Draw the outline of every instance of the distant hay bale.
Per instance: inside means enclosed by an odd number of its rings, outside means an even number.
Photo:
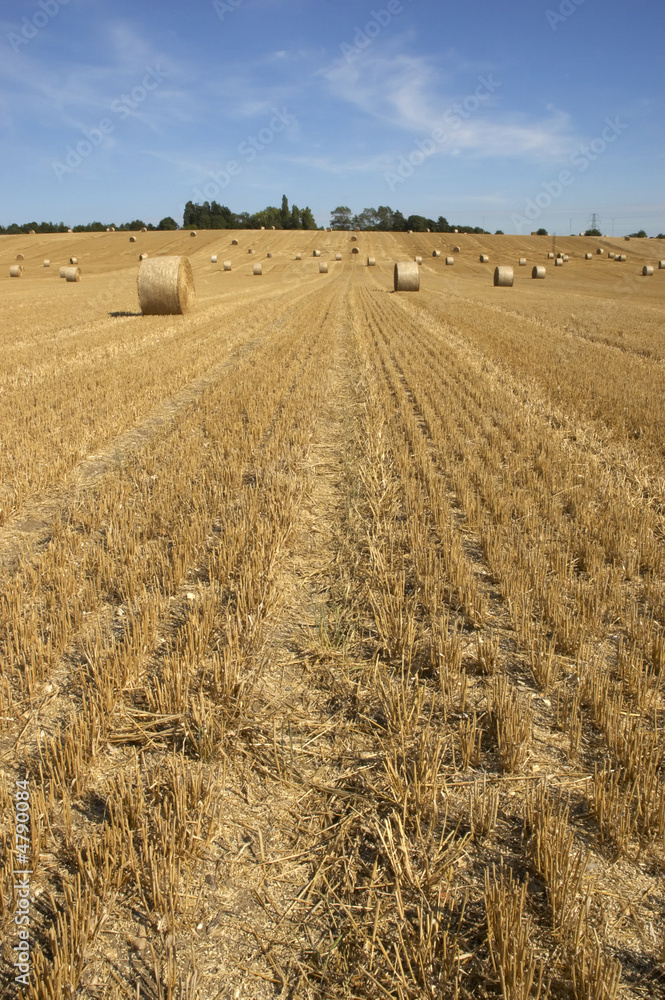
[[[16,256],[16,260],[19,261],[20,261],[24,260],[24,254],[22,253],[18,253]]]
[[[563,252],[558,252],[556,257],[562,259],[564,256]]]
[[[253,275],[262,275],[262,265],[259,263],[255,263],[253,266]]]
[[[353,247],[352,250],[352,254],[359,254],[359,248],[357,247]]]
[[[23,273],[23,269],[22,265],[18,264],[10,265],[10,277],[14,277],[17,278],[22,277]]]
[[[646,265],[643,267],[642,274],[644,276],[652,276],[654,273],[654,267],[650,265]]]
[[[31,230],[33,229],[29,230],[29,235],[34,235],[36,234],[35,230]]]
[[[411,231],[410,229],[408,232],[409,235],[412,235],[413,233],[412,229]]]
[[[59,275],[60,279],[65,277],[66,268],[65,266],[61,266],[59,270]]]
[[[420,287],[420,271],[417,263],[413,262],[400,262],[395,264],[394,269],[394,292],[409,291],[419,291]]]
[[[191,236],[189,237],[197,237],[197,233],[195,231],[191,231],[189,235]]]
[[[141,232],[148,232],[147,227],[142,227],[140,231]]]
[[[261,226],[260,228],[262,232],[263,231],[265,230],[265,226]]]
[[[665,269],[665,260],[659,260],[659,264],[658,265],[659,269]]]
[[[266,258],[271,258],[273,257],[273,253],[271,252],[267,252],[266,256],[268,257]]]
[[[238,245],[238,239],[234,238],[231,242],[231,245],[236,246]]]
[[[179,256],[163,256],[145,260],[140,263],[138,274],[138,293],[141,310],[144,315],[181,315],[193,308],[195,301],[195,289],[192,269],[188,258]]]
[[[210,260],[211,263],[216,264],[218,260],[218,259],[217,255],[211,255]]]
[[[147,253],[143,253],[139,255],[139,261],[141,261],[148,258],[149,255]]]
[[[439,257],[441,254],[442,253],[438,250],[433,250],[432,253],[432,257]]]
[[[549,260],[550,259],[554,259],[554,255],[555,256],[553,252],[548,252],[547,256]]]
[[[431,231],[428,227],[426,230],[427,233],[430,233]]]
[[[367,262],[366,262],[368,267],[372,267],[376,265],[376,261],[374,257],[368,256],[367,258]]]
[[[445,257],[445,262],[446,266],[453,266],[455,261],[454,262],[454,257],[450,256]]]
[[[302,258],[302,254],[301,253],[297,253],[295,256],[295,260],[299,262]]]
[[[525,258],[519,258],[519,266],[526,266],[527,264],[527,259]]]
[[[601,248],[597,248],[596,253],[598,255],[603,255],[605,251]]]
[[[563,258],[564,263],[569,261],[569,255],[565,254],[564,253],[562,260]]]
[[[615,259],[615,255],[616,256],[613,252],[608,252],[608,259]]]
[[[73,231],[71,228],[66,231],[69,233],[73,233]]]
[[[626,236],[624,237],[625,241],[630,241],[631,237],[630,236]]]
[[[494,273],[494,287],[512,287],[514,282],[514,272],[512,267],[508,266],[496,266]]]
[[[77,265],[78,263],[78,258],[73,256],[69,258],[69,264],[72,265]]]
[[[43,267],[48,268],[50,267],[50,260],[48,259],[44,259],[43,262]]]
[[[323,261],[322,260],[319,264],[319,273],[328,273],[328,263]]]
[[[563,259],[561,258],[556,258],[555,262],[555,266],[558,267],[562,267],[563,265]]]
[[[354,232],[360,232],[360,229],[355,227]]]
[[[461,247],[457,246],[454,246],[453,249],[453,253],[460,253],[461,251]]]
[[[591,260],[593,256],[592,254],[587,252],[585,255],[585,260]]]
[[[321,255],[321,251],[319,250],[313,250],[313,252],[312,256],[315,257],[320,257]]]
[[[539,265],[535,265],[532,270],[532,279],[544,279],[546,276],[546,270],[545,266]]]
[[[107,227],[106,230],[106,232],[111,232],[111,228],[109,227]]]
[[[621,254],[616,257],[616,259],[622,262],[625,262],[627,259],[626,255]]]
[[[342,256],[341,253],[336,253],[335,256],[335,261],[340,261],[342,260]]]
[[[247,254],[252,254],[254,253],[254,249],[253,248],[249,248],[247,252],[249,253]]]
[[[484,263],[488,263],[489,259],[488,255],[482,254],[480,254],[479,258],[479,262]]]
[[[136,241],[136,237],[133,235],[129,237],[129,242],[135,243]]]
[[[353,242],[358,240],[357,236],[353,235],[351,238],[352,243]]]
[[[232,262],[228,260],[223,262],[223,267],[224,271],[231,271],[232,267]]]
[[[458,229],[454,229],[453,231],[456,235],[459,232]]]
[[[81,271],[79,267],[75,266],[70,266],[65,268],[65,272],[64,276],[67,282],[79,282],[81,279]]]
[[[423,260],[422,256],[415,256],[414,258],[414,262],[418,265],[422,265],[422,260]]]
[[[271,228],[273,231],[276,230],[276,227],[273,225]]]

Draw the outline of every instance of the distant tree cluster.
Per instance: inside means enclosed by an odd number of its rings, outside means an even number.
[[[162,224],[158,227],[145,223],[141,220],[135,220],[131,222],[117,224],[113,222],[103,223],[97,221],[84,225],[80,224],[73,227],[67,227],[64,223],[41,222],[43,223],[32,222],[21,225],[14,223],[6,227],[0,226],[0,234],[10,235],[15,234],[28,234],[32,229],[37,233],[66,233],[72,228],[74,232],[103,232],[110,228],[120,231],[130,231],[144,229],[153,230],[162,228]],[[177,228],[175,222],[173,228]]]
[[[449,233],[456,230],[460,233],[471,233],[482,234],[487,231],[479,227],[451,224],[441,215],[436,221],[419,215],[404,216],[400,211],[395,211],[387,206],[379,206],[378,209],[367,208],[355,216],[348,206],[338,206],[331,214],[330,224],[333,229],[350,231],[356,229],[366,231],[375,230],[397,232],[426,232]]]
[[[183,218],[183,229],[258,229],[262,227],[283,230],[316,230],[317,226],[311,209],[307,207],[301,209],[294,204],[291,208],[285,194],[282,199],[281,207],[269,206],[264,209],[252,214],[246,212],[234,213],[226,206],[220,205],[215,201],[198,204],[188,201],[185,207]]]

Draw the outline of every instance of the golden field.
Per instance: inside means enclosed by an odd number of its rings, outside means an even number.
[[[14,989],[15,781],[25,781],[30,794],[32,977],[24,998],[366,998],[629,998],[665,996],[665,328],[665,270],[659,271],[660,241],[558,237],[555,248],[571,258],[555,269],[552,237],[364,233],[322,232],[207,232],[75,234],[2,237],[0,356],[0,755],[0,920],[4,947],[3,992]],[[194,269],[198,307],[186,316],[140,316],[136,287],[138,253],[188,255]],[[420,293],[392,293],[392,264],[422,255]],[[67,284],[57,273],[72,255],[78,257],[82,282]],[[515,266],[514,288],[492,287],[497,264]],[[24,253],[24,277],[8,278],[17,254]],[[546,281],[531,280],[534,264],[547,265]]]

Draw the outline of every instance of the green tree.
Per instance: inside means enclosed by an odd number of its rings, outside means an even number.
[[[594,228],[595,229],[589,229],[585,231],[584,235],[586,236],[597,237],[601,237],[601,233],[598,229]]]
[[[298,230],[302,229],[302,222],[300,209],[294,204],[292,205],[290,216],[289,229],[294,230]]]
[[[288,200],[286,195],[283,195],[280,213],[281,229],[290,229],[291,215]]]
[[[350,230],[352,227],[352,213],[350,208],[346,206],[338,206],[331,214],[330,223],[332,229],[339,230]]]
[[[440,233],[447,233],[452,231],[453,227],[450,225],[445,217],[440,216],[437,221],[436,226],[436,231]]]
[[[317,225],[310,207],[305,207],[301,212],[301,222],[303,230],[317,230]]]
[[[407,221],[403,215],[400,211],[395,211],[393,214],[393,231],[398,232],[404,232],[408,230],[409,226],[407,225]]]
[[[538,229],[536,235],[541,236],[547,236],[549,235],[547,230],[543,228],[539,228],[541,229]]]
[[[158,224],[157,229],[161,231],[172,231],[178,229],[178,225],[172,217],[169,216],[162,219]]]
[[[629,236],[636,238],[647,238],[647,236],[646,232],[642,229],[640,231],[635,233],[629,234]]]

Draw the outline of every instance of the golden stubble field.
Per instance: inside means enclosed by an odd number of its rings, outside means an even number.
[[[571,257],[555,269],[552,238],[360,233],[224,232],[205,233],[83,234],[1,237],[0,451],[0,911],[3,995],[36,998],[451,998],[636,998],[665,996],[665,807],[663,761],[665,661],[665,281],[657,241],[559,238],[554,249]],[[198,307],[185,317],[141,317],[136,292],[138,254],[187,254],[195,273]],[[392,293],[392,263],[422,255],[420,294]],[[29,985],[16,984],[17,913],[29,913]],[[492,287],[496,264],[515,266],[514,288]],[[72,255],[79,259],[81,283],[66,283],[57,273]],[[7,276],[18,252],[24,254],[22,279]],[[546,281],[530,279],[535,263],[548,266]],[[29,907],[20,888],[23,869],[29,871]]]

